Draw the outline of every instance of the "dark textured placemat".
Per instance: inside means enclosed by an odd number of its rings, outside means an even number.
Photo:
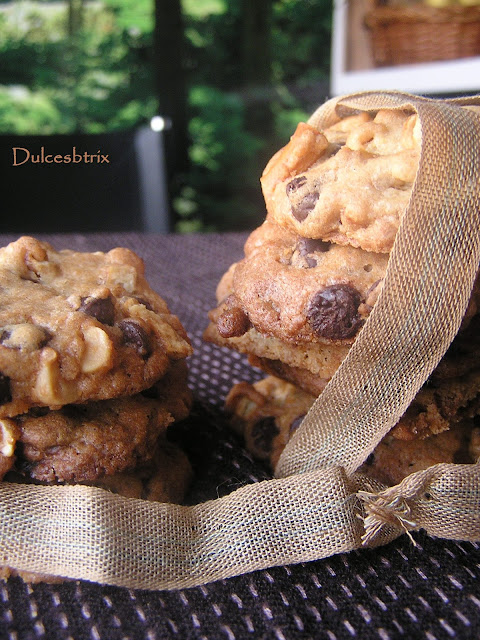
[[[199,587],[171,592],[133,591],[83,582],[28,585],[16,577],[0,584],[0,640],[21,640],[41,638],[56,640],[157,640],[165,638],[207,640],[253,638],[280,640],[315,638],[330,640],[350,638],[365,640],[480,638],[480,544],[434,540],[420,532],[413,535],[416,546],[405,536],[378,550],[362,550],[311,563],[260,571]],[[230,264],[241,256],[245,235],[146,236],[129,234],[61,235],[47,237],[56,247],[83,250],[107,250],[116,246],[129,246],[145,259],[149,281],[181,319],[191,337],[196,352],[190,359],[190,383],[197,399],[190,419],[176,429],[173,435],[188,451],[197,475],[188,499],[191,504],[224,495],[242,485],[267,478],[267,470],[250,458],[234,435],[226,429],[222,406],[225,395],[234,382],[262,377],[238,354],[204,343],[200,337],[207,323],[207,313],[214,303],[216,282]],[[2,246],[14,236],[0,236]]]

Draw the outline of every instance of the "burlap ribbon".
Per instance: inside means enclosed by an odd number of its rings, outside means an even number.
[[[123,498],[99,489],[76,486],[43,487],[0,483],[0,527],[1,563],[22,570],[135,588],[154,589],[184,588],[266,567],[318,559],[357,548],[383,544],[404,532],[423,527],[431,535],[464,540],[480,540],[480,465],[441,464],[411,475],[397,486],[385,489],[354,473],[403,413],[444,354],[458,330],[468,302],[480,257],[480,116],[460,106],[480,103],[480,97],[441,102],[393,92],[356,94],[327,102],[310,119],[319,128],[327,126],[343,112],[384,108],[417,111],[422,127],[422,151],[412,196],[395,241],[381,295],[346,359],[316,402],[280,458],[275,479],[245,486],[225,497],[190,507]]]

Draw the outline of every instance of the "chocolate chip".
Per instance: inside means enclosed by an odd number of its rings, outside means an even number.
[[[36,346],[38,350],[39,349],[40,349],[47,345],[48,343],[52,338],[52,334],[47,330],[43,328],[44,338],[39,340],[39,341]]]
[[[302,199],[298,203],[292,204],[292,214],[298,222],[303,222],[308,216],[315,207],[317,200],[318,202],[319,195],[316,191],[308,194]]]
[[[136,296],[135,297],[135,298],[139,303],[147,308],[147,310],[154,311],[154,309],[150,303],[146,300],[143,298]]]
[[[82,299],[79,310],[94,318],[103,324],[112,326],[114,323],[114,314],[115,310],[113,301],[111,297],[101,298],[88,297]]]
[[[4,329],[1,331],[0,338],[0,344],[4,344],[8,341],[11,336],[12,331],[9,329]]]
[[[292,194],[299,188],[307,182],[307,178],[304,176],[298,176],[290,181],[286,186],[286,191],[288,197]]]
[[[315,252],[327,252],[331,247],[330,243],[324,241],[319,239],[301,238],[297,244],[297,249],[300,255],[305,258],[308,268],[312,268],[317,266],[317,260],[309,255]]]
[[[234,308],[224,310],[223,312],[217,321],[217,329],[220,335],[225,338],[238,337],[246,333],[251,325],[248,317],[243,310],[238,307],[232,307]]]
[[[43,417],[49,413],[50,409],[49,407],[31,407],[28,412],[28,415],[33,417],[36,418]]]
[[[374,453],[371,453],[367,458],[365,461],[365,463],[367,466],[371,466],[374,463],[375,459]]]
[[[296,417],[292,422],[289,429],[290,435],[292,435],[298,428],[301,424],[306,414],[302,414],[302,415]]]
[[[34,324],[26,322],[5,327],[0,330],[0,344],[6,348],[13,349],[22,350],[26,352],[43,348],[50,340],[52,336],[50,332],[46,329],[38,326]]]
[[[1,373],[0,374],[0,404],[6,404],[12,400],[10,384],[10,378]]]
[[[127,344],[132,346],[137,350],[138,354],[145,358],[151,354],[152,350],[150,340],[148,334],[142,326],[133,320],[126,319],[121,321],[118,325],[122,332],[124,341]]]
[[[301,238],[297,244],[297,248],[301,256],[305,256],[312,253],[317,252],[327,252],[331,248],[331,244],[320,239],[305,238]]]
[[[270,454],[274,437],[280,433],[273,417],[265,417],[257,421],[252,427],[251,436],[255,446],[258,450],[265,454]]]
[[[348,284],[337,284],[320,291],[313,296],[307,309],[306,314],[314,332],[319,336],[332,340],[349,338],[355,335],[362,324],[362,320],[358,313],[358,308],[361,301],[360,293],[352,286]]]

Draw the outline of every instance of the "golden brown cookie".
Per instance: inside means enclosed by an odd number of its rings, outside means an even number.
[[[33,407],[57,408],[63,405],[133,394],[149,387],[167,371],[173,361],[184,358],[192,353],[185,331],[177,317],[171,314],[164,300],[150,288],[145,279],[143,261],[129,249],[117,248],[107,252],[82,253],[68,250],[56,251],[48,244],[29,237],[23,237],[0,250],[0,289],[2,293],[0,309],[0,417],[15,416]]]
[[[230,420],[230,425],[238,434],[243,436],[247,450],[257,459],[267,461],[270,465],[274,469],[283,450],[288,441],[307,413],[314,401],[315,397],[274,376],[269,376],[253,384],[242,382],[233,386],[226,398],[225,408]]]
[[[260,358],[250,354],[248,357],[248,362],[255,367],[270,375],[274,376],[292,384],[307,393],[316,397],[322,392],[335,372],[336,371],[332,371],[331,375],[319,376],[308,369],[300,366],[292,366],[280,360],[274,360],[266,358]],[[322,355],[326,357],[330,350],[322,349]],[[329,364],[333,366],[334,360],[329,358]],[[340,358],[339,348],[334,348]],[[348,348],[344,346],[344,351]]]
[[[402,418],[400,422],[394,427],[391,433],[398,439],[409,440],[427,437],[432,434],[437,434],[447,430],[453,425],[465,419],[478,415],[480,411],[480,369],[476,369],[460,376],[441,380],[433,378],[422,387]]]
[[[474,463],[477,459],[472,454],[471,442],[477,438],[476,431],[471,422],[465,421],[457,424],[447,431],[420,440],[408,441],[399,440],[391,435],[387,435],[379,444],[363,465],[359,468],[359,472],[388,485],[396,485],[409,474],[426,469],[438,463]]]
[[[350,345],[327,344],[304,344],[300,346],[282,341],[275,337],[265,336],[251,326],[242,336],[223,337],[218,331],[218,319],[222,314],[225,306],[222,305],[209,313],[210,322],[204,332],[204,340],[220,346],[230,348],[247,355],[253,366],[257,366],[269,372],[273,372],[273,367],[276,367],[277,375],[281,375],[279,370],[296,372],[308,381],[312,375],[315,385],[320,384],[322,389],[338,368],[348,352]],[[317,393],[315,388],[311,393]]]
[[[300,375],[307,380],[312,374],[315,386],[305,387],[313,393],[318,393],[332,376],[348,352],[355,336],[372,309],[381,288],[387,260],[387,256],[368,253],[358,249],[331,244],[308,241],[268,221],[250,235],[245,246],[245,259],[231,266],[217,286],[218,307],[209,313],[210,323],[204,334],[205,340],[237,350],[250,356],[254,365],[282,376],[280,368],[291,373],[287,378],[297,382]]]
[[[219,306],[209,312],[210,322],[204,333],[204,340],[247,354],[251,364],[271,374],[284,379],[315,395],[320,393],[341,364],[361,327],[373,308],[382,288],[388,257],[384,254],[375,254],[351,247],[305,239],[267,220],[248,237],[245,246],[245,258],[231,265],[218,284],[216,293]],[[480,355],[480,281],[477,277],[460,331],[432,377],[432,381],[459,376],[475,369]]]
[[[300,123],[288,144],[273,156],[262,175],[261,182],[269,218],[304,237],[320,239],[362,248],[368,251],[388,253],[391,249],[400,220],[409,200],[418,165],[421,137],[418,117],[411,112],[381,110],[375,114],[363,113],[345,118],[322,132],[305,123]]]
[[[225,337],[230,337],[229,320],[233,312],[239,315],[238,310],[242,310],[250,322],[260,333],[297,344],[306,343],[351,343],[371,311],[380,292],[388,260],[386,254],[375,254],[351,247],[301,237],[267,220],[250,235],[245,245],[245,258],[236,264],[225,277],[231,284],[233,297],[223,302],[229,307],[218,321],[219,332]],[[243,328],[238,321],[233,326],[234,335],[238,336],[242,328],[248,329],[247,321]],[[228,281],[219,287],[228,289]]]

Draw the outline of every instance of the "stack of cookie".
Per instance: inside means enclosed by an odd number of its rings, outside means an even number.
[[[269,460],[273,468],[291,432],[337,370],[377,300],[399,223],[410,197],[420,155],[421,132],[417,115],[411,112],[382,110],[345,117],[323,132],[301,122],[289,143],[271,159],[261,179],[267,210],[266,221],[247,238],[244,259],[230,267],[217,287],[218,307],[210,312],[210,323],[205,332],[205,340],[248,354],[250,363],[271,376],[253,386],[243,383],[233,388],[227,399],[227,407],[234,416],[233,423],[244,433],[248,447],[255,456]],[[476,286],[460,333],[448,353],[389,438],[401,442],[427,438],[430,448],[442,432],[476,413],[479,406],[480,374],[476,362],[479,353],[477,308],[480,289]],[[472,458],[464,446],[466,436],[460,434],[452,455]],[[402,470],[388,480],[396,481]],[[419,442],[411,450],[421,451]]]
[[[129,249],[117,248],[107,253],[81,253],[68,250],[56,251],[48,244],[29,237],[23,237],[0,250],[0,479],[36,483],[80,483],[101,486],[130,497],[164,501],[180,501],[190,480],[191,469],[185,454],[166,439],[167,426],[188,416],[191,403],[185,358],[191,354],[190,342],[178,318],[171,314],[164,300],[152,290],[145,279],[143,261]]]

